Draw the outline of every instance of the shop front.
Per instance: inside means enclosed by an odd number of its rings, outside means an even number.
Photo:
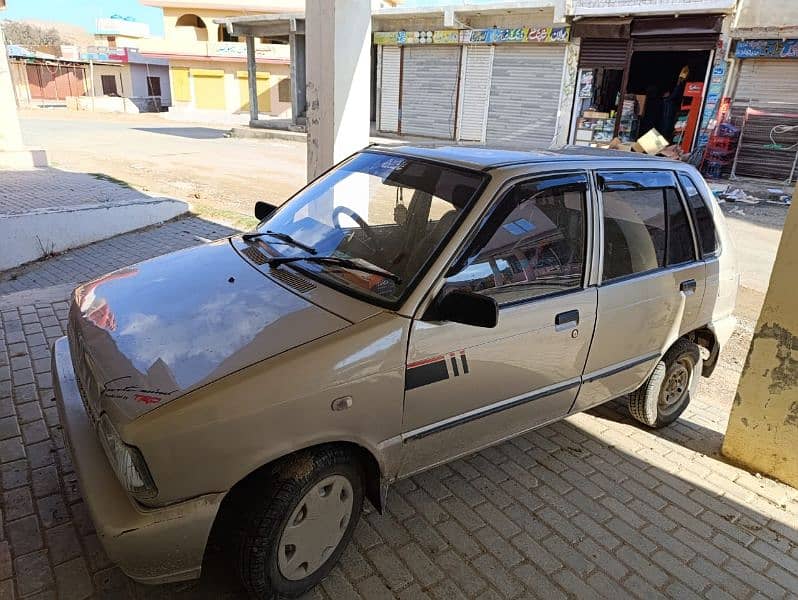
[[[374,42],[377,47],[377,131],[494,144],[519,143],[531,147],[548,147],[554,142],[563,86],[566,51],[570,37],[570,27],[548,25],[416,31],[374,32]]]
[[[719,94],[714,88],[720,85],[712,79],[718,76],[716,66],[723,61],[718,49],[724,16],[720,14],[696,14],[679,16],[612,17],[582,18],[572,25],[572,36],[581,40],[574,104],[569,140],[573,144],[606,148],[616,136],[622,144],[631,144],[652,129],[656,129],[670,143],[679,145],[684,152],[690,152],[697,145],[703,125],[702,116],[705,105],[717,106]]]
[[[732,105],[731,112],[734,123],[741,129],[740,137],[732,168],[732,176],[759,177],[792,183],[798,175],[798,39],[737,39],[732,54],[738,62],[737,75],[732,91]]]

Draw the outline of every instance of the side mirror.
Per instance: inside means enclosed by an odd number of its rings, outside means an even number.
[[[431,320],[450,321],[478,327],[492,328],[496,326],[498,321],[498,306],[494,298],[464,290],[453,290],[445,293],[437,299],[428,314]]]
[[[255,202],[254,214],[258,221],[262,221],[270,215],[275,211],[277,207],[273,205],[266,202],[260,201]]]

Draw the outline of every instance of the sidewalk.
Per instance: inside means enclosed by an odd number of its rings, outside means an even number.
[[[538,430],[397,484],[389,494],[387,515],[366,511],[341,564],[309,598],[351,599],[546,598],[788,598],[798,594],[798,491],[726,464],[718,454],[728,412],[711,401],[712,379],[702,384],[703,399],[695,400],[675,426],[654,432],[637,425],[618,401]],[[64,332],[68,293],[76,282],[154,255],[229,234],[229,229],[194,217],[87,246],[10,274],[0,281],[0,483],[2,490],[2,534],[0,538],[0,598],[235,598],[242,592],[216,559],[209,562],[200,581],[153,588],[134,584],[109,562],[98,542],[70,465],[53,401],[48,346]]]
[[[49,167],[27,170],[0,169],[0,238],[5,243],[0,258],[0,272],[60,252],[143,227],[166,221],[187,212],[188,204],[170,198],[154,197],[134,189],[125,183],[101,173],[71,172]]]

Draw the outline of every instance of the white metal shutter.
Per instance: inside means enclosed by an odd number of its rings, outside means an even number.
[[[460,106],[458,111],[457,140],[484,141],[487,118],[494,50],[493,46],[463,46],[463,75],[461,79]]]
[[[740,68],[735,95],[735,101],[750,101],[751,105],[773,102],[792,104],[798,103],[798,60],[792,59],[744,59]]]
[[[399,120],[399,97],[401,62],[401,49],[397,46],[381,46],[381,71],[380,80],[381,84],[380,95],[380,117],[379,130],[387,132],[397,132]]]
[[[439,47],[421,45],[417,46],[405,46],[402,70],[401,130],[403,134],[409,134],[450,139],[454,138],[454,125],[456,109],[460,52],[459,46],[443,46]]]
[[[495,47],[486,136],[487,143],[520,142],[526,147],[549,147],[554,139],[561,92],[565,47],[560,45],[508,45]]]

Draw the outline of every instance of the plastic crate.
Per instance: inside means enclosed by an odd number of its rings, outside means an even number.
[[[736,138],[711,136],[708,145],[708,149],[712,151],[732,152],[735,148],[737,142]]]

